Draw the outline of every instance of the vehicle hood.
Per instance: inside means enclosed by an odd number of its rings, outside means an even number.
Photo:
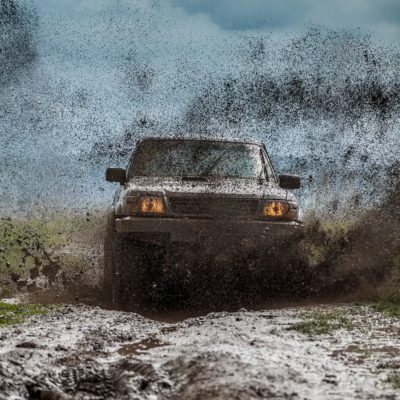
[[[127,183],[122,191],[126,194],[133,192],[154,193],[161,193],[167,196],[174,194],[200,195],[204,194],[246,197],[253,197],[269,199],[285,199],[294,201],[295,197],[292,193],[279,187],[275,184],[270,182],[261,183],[257,180],[245,179],[215,179],[207,181],[183,181],[179,179],[151,178],[139,177],[131,180]]]

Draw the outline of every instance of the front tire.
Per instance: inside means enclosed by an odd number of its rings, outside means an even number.
[[[160,294],[160,285],[162,278],[165,254],[165,249],[150,242],[139,241],[129,237],[129,235],[116,235],[114,242],[113,254],[114,277],[112,290],[114,303],[119,309],[126,310],[132,310],[152,308],[156,307]]]

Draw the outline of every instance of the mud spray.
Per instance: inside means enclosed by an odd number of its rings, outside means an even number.
[[[2,216],[0,238],[0,282],[3,295],[21,288],[40,293],[51,288],[57,297],[67,290],[73,298],[101,286],[103,219],[104,211],[111,200],[113,188],[105,184],[103,177],[106,166],[125,166],[138,138],[151,134],[163,135],[198,134],[221,137],[247,137],[265,142],[278,170],[301,174],[304,186],[299,196],[307,214],[307,227],[302,247],[309,274],[299,290],[293,290],[296,297],[362,298],[385,295],[397,296],[400,270],[399,154],[400,56],[397,49],[378,43],[357,31],[335,31],[317,26],[306,26],[300,33],[283,39],[256,33],[240,34],[198,24],[196,18],[169,4],[119,1],[80,11],[78,21],[67,8],[54,11],[49,2],[37,8],[23,1],[3,0],[0,6],[1,53],[0,86],[1,153],[0,162],[0,207]],[[241,285],[228,285],[218,307],[262,301],[260,294],[254,295],[249,260],[237,261],[247,272],[235,267],[224,272],[241,271],[240,276],[224,277],[225,282],[241,281]],[[211,281],[201,286],[190,283],[187,290],[198,298],[216,298]],[[208,296],[194,289],[206,287]],[[192,295],[187,304],[197,304]],[[169,35],[162,34],[168,26]]]

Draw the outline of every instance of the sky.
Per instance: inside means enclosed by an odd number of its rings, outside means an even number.
[[[137,135],[177,133],[188,126],[185,119],[195,103],[208,92],[223,96],[225,89],[224,82],[228,79],[239,82],[238,88],[249,87],[261,77],[275,79],[284,89],[294,73],[312,78],[320,73],[335,87],[343,86],[348,75],[357,83],[372,80],[371,69],[377,68],[378,80],[388,87],[399,80],[398,56],[396,52],[384,50],[384,45],[397,49],[400,36],[398,26],[400,0],[107,0],[19,0],[33,6],[38,16],[38,25],[31,39],[37,49],[37,57],[28,67],[17,69],[13,78],[0,89],[0,135],[4,141],[0,151],[0,206],[28,204],[25,187],[29,187],[29,204],[35,207],[42,204],[69,205],[79,200],[90,205],[108,203],[115,188],[104,181],[104,169],[108,166],[125,166],[127,158],[111,159],[106,151],[102,159],[93,157],[93,148],[99,143],[118,145],[127,131]],[[385,144],[376,145],[373,141],[378,123],[375,115],[362,114],[355,124],[342,125],[341,114],[329,119],[323,113],[295,124],[283,126],[285,107],[284,103],[272,119],[257,119],[257,115],[237,126],[235,132],[266,142],[273,153],[298,157],[305,157],[316,146],[309,146],[306,139],[319,134],[342,132],[342,137],[335,145],[317,148],[320,153],[331,151],[333,157],[348,146],[359,147],[359,135],[363,134],[363,149],[368,149],[368,159],[374,163],[382,159],[381,150],[387,153],[388,166],[400,153],[395,146],[400,126],[391,130]],[[207,121],[209,131],[230,135],[230,127],[216,116]],[[250,109],[266,107],[249,96],[246,103],[238,106]],[[365,55],[367,50],[380,62],[376,63]],[[365,39],[365,34],[378,43],[375,47]],[[309,29],[314,26],[320,26],[315,32]],[[7,40],[7,32],[0,38]]]
[[[354,29],[359,28],[364,32],[370,33],[375,38],[389,42],[395,42],[400,40],[400,0],[395,0],[164,0],[160,3],[167,3],[181,8],[188,14],[202,17],[204,24],[208,20],[222,29],[238,31],[254,30],[286,34],[300,29],[305,25],[318,24],[335,29],[349,28]],[[33,0],[40,6],[56,13],[61,10],[82,11],[116,10],[122,4],[127,4],[125,0]],[[160,1],[153,1],[155,7],[159,6]],[[150,3],[144,0],[143,3]]]
[[[396,0],[177,0],[177,4],[189,13],[197,13],[206,15],[215,23],[224,29],[243,30],[255,29],[281,32],[299,29],[302,25],[311,23],[318,24],[333,28],[359,28],[382,40],[395,41],[400,39],[399,23],[400,19],[400,2]]]

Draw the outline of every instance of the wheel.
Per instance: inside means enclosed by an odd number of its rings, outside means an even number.
[[[145,267],[144,263],[145,259],[145,254],[140,243],[123,236],[118,236],[114,243],[114,263],[116,272],[113,283],[113,295],[115,304],[121,309],[128,310],[133,309],[140,305],[144,295],[143,290],[144,271]]]
[[[127,310],[133,310],[151,308],[156,308],[160,295],[165,253],[164,247],[155,245],[152,243],[139,241],[123,235],[116,235],[114,240],[113,253],[114,278],[113,281],[113,296],[114,302],[120,309]]]

